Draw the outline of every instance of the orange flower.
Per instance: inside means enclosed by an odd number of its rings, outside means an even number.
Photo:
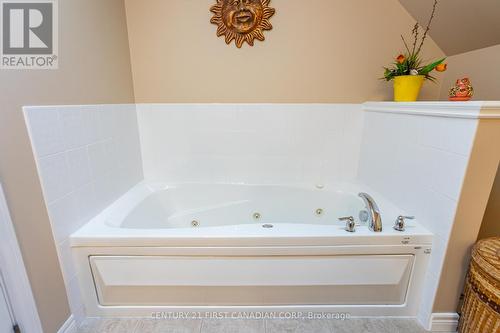
[[[404,55],[400,54],[396,59],[399,64],[403,64],[406,59]]]
[[[443,63],[440,64],[435,67],[436,71],[441,72],[443,72],[447,70],[447,64]]]

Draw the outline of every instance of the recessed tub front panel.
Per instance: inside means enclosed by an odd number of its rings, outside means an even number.
[[[186,306],[281,305],[308,304],[313,305],[333,305],[337,304],[354,305],[400,305],[405,303],[406,296],[414,260],[414,255],[354,255],[332,256],[267,256],[247,257],[157,256],[90,256],[89,259],[100,306]]]

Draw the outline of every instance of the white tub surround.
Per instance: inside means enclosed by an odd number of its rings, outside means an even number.
[[[354,180],[357,173],[359,150],[362,135],[363,113],[359,104],[139,104],[137,108],[145,179],[155,181],[167,182],[171,184],[186,182],[267,184],[319,184]]]
[[[77,320],[85,316],[69,242],[68,236],[86,223],[133,186],[143,179],[141,157],[138,134],[135,105],[88,105],[86,106],[48,106],[23,108],[47,208],[66,286],[71,310]]]
[[[451,256],[462,258],[466,256],[469,247],[475,242],[500,156],[500,151],[497,144],[500,140],[500,102],[472,102],[365,103],[364,129],[359,164],[358,180],[383,194],[396,205],[402,209],[418,216],[419,222],[435,235],[431,260],[425,283],[423,298],[419,312],[419,320],[427,329],[431,328],[431,316],[447,249],[450,243],[454,252]],[[461,290],[460,284],[465,275],[466,267],[461,262],[447,269],[455,271],[452,291],[457,301]],[[453,226],[461,217],[456,215],[459,207],[465,207],[472,204],[475,208],[463,213],[468,218],[455,242],[451,237]],[[479,176],[474,191],[475,195],[460,201],[462,195],[467,189],[463,187],[466,176],[471,179]],[[483,132],[488,132],[489,140],[477,140]],[[470,166],[481,165],[474,170]]]
[[[418,103],[308,104],[219,105],[215,104],[139,104],[136,111],[129,107],[129,120],[112,127],[130,134],[119,146],[132,155],[93,165],[96,172],[123,164],[136,171],[109,179],[125,179],[127,184],[104,199],[96,196],[99,207],[82,205],[86,200],[74,200],[75,187],[84,199],[83,185],[89,178],[87,168],[79,169],[79,154],[68,155],[83,133],[94,133],[97,123],[67,121],[76,127],[63,126],[72,148],[66,148],[59,140],[60,117],[49,113],[38,118],[27,114],[33,144],[56,239],[67,239],[67,235],[82,226],[71,238],[88,313],[111,315],[140,315],[154,307],[173,308],[199,306],[201,294],[217,304],[242,307],[228,277],[235,271],[235,279],[247,284],[240,299],[252,309],[262,306],[301,308],[300,299],[308,301],[313,309],[341,309],[363,315],[418,316],[420,322],[429,328],[447,246],[463,255],[475,239],[500,153],[491,142],[499,141],[496,135],[500,126],[500,102]],[[361,201],[355,196],[360,190],[372,194],[382,208],[383,233],[372,233],[362,226],[353,234],[346,233],[336,219],[342,215],[357,215]],[[356,294],[351,282],[366,286],[381,267],[392,273],[376,281],[394,292],[385,294],[360,293],[354,305],[339,294],[339,285]],[[69,259],[69,244],[66,240],[58,247],[66,277],[75,275]],[[390,229],[399,214],[416,216],[404,234]],[[298,274],[294,269],[299,265],[308,267],[325,281],[306,274],[300,288],[290,289]],[[456,272],[449,296],[458,299],[460,278],[465,269],[458,264],[446,268]],[[274,267],[274,262],[287,276],[258,274],[255,267]],[[334,273],[339,266],[361,271],[345,271],[350,281],[339,281]],[[159,293],[172,302],[163,304],[147,284],[164,285]],[[474,200],[466,185],[472,181],[481,185]],[[76,219],[69,213],[76,201],[84,217]],[[89,159],[109,156],[97,148],[92,154],[86,145]],[[245,262],[249,262],[247,275],[235,268],[236,262]],[[343,304],[325,301],[323,295],[337,295]],[[104,178],[90,180],[95,188],[110,183]],[[349,256],[354,266],[340,265],[339,256]],[[470,201],[478,205],[457,216],[457,207],[464,209]],[[71,187],[64,182],[66,169],[73,172]],[[431,233],[434,237],[427,271],[426,266]],[[171,277],[164,271],[166,266],[175,268],[176,275]],[[214,259],[216,270],[207,269],[209,258]],[[371,256],[373,265],[362,265],[367,256]],[[317,208],[324,208],[321,217],[313,215]],[[197,288],[182,287],[182,281],[187,281]],[[78,291],[76,279],[72,279],[72,290]],[[89,272],[95,270],[96,288]],[[281,279],[286,292],[278,293]],[[260,213],[261,219],[253,220],[255,212]],[[262,224],[272,224],[273,228],[263,228]],[[195,219],[199,227],[190,227]],[[176,285],[177,291],[165,286]],[[148,274],[136,274],[139,269]]]

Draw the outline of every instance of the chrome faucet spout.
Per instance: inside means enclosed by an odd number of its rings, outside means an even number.
[[[380,211],[375,201],[369,194],[361,192],[359,195],[363,200],[365,204],[366,210],[368,214],[368,226],[371,231],[378,232],[382,232],[382,221]]]

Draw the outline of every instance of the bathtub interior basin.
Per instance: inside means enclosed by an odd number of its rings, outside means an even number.
[[[353,194],[340,191],[328,191],[323,188],[313,187],[309,188],[301,187],[262,185],[208,184],[186,184],[174,186],[150,185],[146,187],[152,192],[130,210],[127,216],[120,221],[107,220],[110,225],[126,228],[139,229],[209,227],[260,223],[264,224],[283,223],[331,225],[337,223],[338,217],[357,214],[363,207],[362,202]]]
[[[72,246],[107,245],[161,246],[167,238],[170,244],[207,246],[224,244],[271,245],[288,243],[292,245],[305,244],[318,245],[320,241],[330,245],[334,237],[339,244],[399,244],[402,240],[409,244],[429,241],[431,234],[415,220],[408,223],[404,232],[396,231],[392,228],[398,215],[410,215],[396,207],[383,197],[363,186],[352,184],[330,187],[311,185],[284,186],[278,185],[206,184],[169,184],[143,181],[70,236]],[[363,191],[370,192],[377,202],[382,213],[383,231],[376,233],[368,230],[367,224],[360,221],[359,214],[365,207],[363,201],[357,194]],[[345,222],[340,222],[339,217],[352,216],[356,219],[356,232],[345,231]]]

